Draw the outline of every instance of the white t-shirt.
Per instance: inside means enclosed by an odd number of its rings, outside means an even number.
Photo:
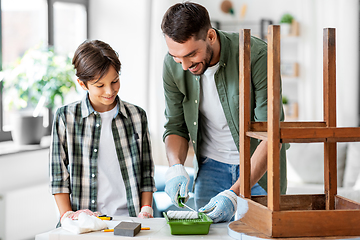
[[[100,142],[98,152],[98,174],[97,178],[98,182],[97,195],[97,208],[100,213],[109,215],[110,216],[129,216],[127,207],[126,190],[125,185],[123,180],[117,155],[111,127],[112,121],[118,110],[117,104],[112,110],[106,112],[100,113],[101,119],[101,129]]]
[[[217,64],[207,69],[201,76],[200,105],[199,104],[200,114],[200,129],[202,136],[202,140],[199,147],[200,156],[205,156],[224,163],[231,164],[239,164],[239,153],[233,139],[220,101],[215,82],[214,76],[219,67],[219,62]]]

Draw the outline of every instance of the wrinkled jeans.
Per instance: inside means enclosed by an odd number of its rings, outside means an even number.
[[[195,185],[195,209],[198,209],[204,206],[209,202],[211,198],[215,196],[219,193],[230,188],[239,178],[239,165],[235,165],[223,163],[206,157],[201,157],[200,159],[199,170]],[[267,193],[257,182],[251,189],[251,195],[267,195]]]

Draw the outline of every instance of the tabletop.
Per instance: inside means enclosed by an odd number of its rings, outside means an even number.
[[[137,238],[156,239],[203,239],[230,240],[234,239],[228,235],[228,223],[223,223],[211,224],[209,232],[207,235],[171,235],[170,228],[165,219],[166,218],[159,218],[143,219],[132,217],[126,217],[116,218],[116,217],[111,221],[106,221],[108,228],[113,228],[117,225],[122,221],[133,222],[137,222],[142,224],[142,227],[150,227],[150,230],[141,230],[136,236]],[[58,228],[48,232],[36,235],[35,240],[82,240],[80,239],[93,240],[108,239],[112,238],[121,239],[129,239],[129,237],[114,235],[114,232],[104,232],[100,231],[81,234],[74,234],[60,228]]]

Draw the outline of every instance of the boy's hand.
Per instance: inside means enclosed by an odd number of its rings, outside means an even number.
[[[81,209],[83,210],[79,210],[75,212],[73,211],[68,211],[64,213],[60,220],[61,223],[64,220],[62,219],[68,218],[72,220],[77,220],[80,213],[84,213],[90,216],[97,216],[95,217],[99,216],[99,213],[97,212],[92,212],[91,210],[87,209]]]
[[[185,167],[181,164],[175,164],[168,169],[166,173],[165,191],[169,196],[174,205],[179,206],[178,196],[179,197],[185,198],[184,202],[185,204],[189,197],[188,194],[188,186],[190,179],[188,174],[185,169]]]
[[[142,219],[149,218],[153,218],[153,211],[152,207],[148,205],[144,205],[141,209],[141,211],[138,216],[140,218],[144,218]]]

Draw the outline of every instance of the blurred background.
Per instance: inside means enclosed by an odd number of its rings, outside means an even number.
[[[57,107],[81,99],[85,92],[75,84],[76,80],[71,64],[71,59],[76,48],[86,39],[97,39],[107,42],[118,52],[122,66],[120,79],[121,83],[120,95],[121,99],[138,105],[147,111],[154,160],[156,165],[167,165],[162,135],[164,121],[164,101],[162,85],[162,62],[167,49],[160,27],[162,16],[169,7],[179,1],[167,0],[1,0],[0,51],[0,214],[0,239],[33,239],[35,235],[53,229],[57,222],[57,211],[52,197],[48,190],[48,155],[49,137],[53,114]],[[283,83],[283,101],[285,105],[286,121],[323,120],[323,86],[322,74],[323,28],[336,28],[337,56],[337,118],[338,126],[359,126],[359,23],[360,19],[359,0],[342,1],[338,0],[211,0],[196,1],[208,9],[214,27],[228,31],[238,31],[242,28],[250,28],[252,34],[266,41],[267,25],[274,24],[281,24],[281,68]],[[191,167],[191,161],[187,161],[187,165]]]

